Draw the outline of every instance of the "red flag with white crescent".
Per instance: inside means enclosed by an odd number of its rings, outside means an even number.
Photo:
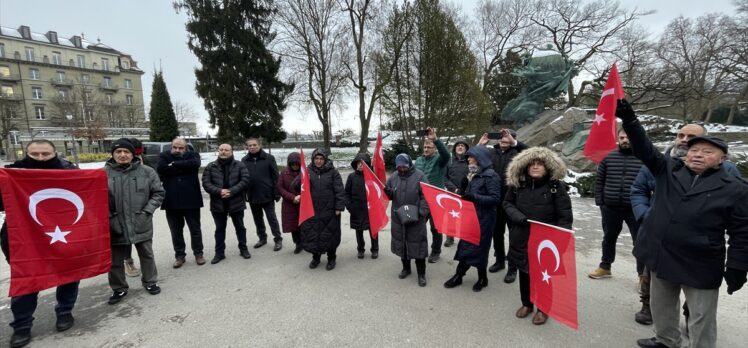
[[[386,183],[386,173],[382,143],[382,139],[381,132],[377,132],[377,138],[373,156],[372,163],[373,170],[377,177],[381,183]]]
[[[307,166],[305,161],[303,149],[300,149],[300,161],[301,163],[300,168],[301,174],[300,199],[299,222],[299,226],[305,221],[315,215],[311,194],[310,187],[310,179]]]
[[[624,92],[615,62],[611,69],[602,94],[583,152],[584,156],[597,164],[604,159],[608,153],[616,148],[616,120],[615,113],[617,105],[617,100],[624,98]]]
[[[562,323],[576,330],[578,329],[577,288],[575,256],[575,240],[573,231],[540,222],[530,220],[530,234],[528,242],[528,255],[530,283],[530,295],[532,303],[540,310]]]
[[[381,230],[389,223],[389,219],[386,214],[386,210],[390,201],[385,193],[384,195],[384,186],[382,183],[376,176],[369,166],[364,163],[363,170],[367,201],[370,231],[371,230],[372,237],[376,239],[380,230]]]
[[[422,182],[420,183],[423,194],[429,206],[430,212],[435,226],[438,231],[443,234],[461,239],[478,246],[480,242],[480,226],[474,204],[461,198],[460,196],[450,192]]]
[[[11,273],[9,296],[13,297],[36,292],[109,272],[111,266],[111,255],[109,221],[107,176],[104,170],[49,170],[27,169],[0,169],[0,184],[6,217]]]

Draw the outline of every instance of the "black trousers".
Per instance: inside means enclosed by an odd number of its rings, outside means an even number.
[[[336,249],[332,249],[334,250],[329,250],[326,252],[328,260],[329,261],[335,261],[336,259]],[[316,260],[320,260],[321,258],[321,253],[313,253],[313,259]]]
[[[496,257],[496,261],[501,263],[505,263],[506,259],[505,234],[508,227],[508,220],[503,208],[497,208],[497,218],[492,236],[494,244],[494,256]]]
[[[431,248],[432,254],[437,254],[437,255],[441,253],[441,248],[443,240],[443,238],[442,234],[438,232],[434,224],[432,216],[429,216],[429,221],[431,232],[432,237],[432,241]]]
[[[417,270],[417,274],[420,275],[425,275],[426,267],[426,262],[425,258],[421,258],[419,259],[415,259],[415,262]],[[409,259],[401,259],[402,265],[403,265],[403,269],[406,270],[410,271],[411,269],[411,264]]]
[[[534,306],[530,299],[530,279],[529,274],[523,271],[519,271],[519,283],[521,299],[522,305],[530,308],[534,308]]]
[[[291,232],[292,239],[295,245],[300,246],[301,241],[300,230],[295,231]]]
[[[237,235],[238,245],[239,250],[242,251],[248,250],[247,245],[246,229],[244,225],[244,210],[232,213],[216,212],[211,212],[216,226],[215,237],[215,251],[216,255],[224,255],[225,249],[225,241],[227,222],[229,216],[230,216]]]
[[[175,253],[175,258],[184,258],[186,255],[186,246],[184,238],[183,231],[186,221],[190,234],[191,248],[195,256],[203,255],[203,245],[200,218],[200,209],[193,209],[177,210],[167,209],[166,214],[167,222],[171,232],[172,241]]]
[[[31,329],[34,318],[33,315],[36,309],[38,300],[38,292],[28,294],[11,298],[11,309],[14,319],[10,324],[14,331]],[[78,296],[79,281],[74,282],[58,286],[56,290],[56,297],[57,303],[55,307],[56,316],[59,317],[71,314]]]
[[[602,244],[602,255],[600,267],[609,271],[612,264],[615,260],[616,248],[616,243],[623,226],[623,222],[625,221],[633,240],[636,240],[638,229],[638,223],[634,217],[633,210],[629,207],[611,207],[605,205],[601,206],[602,224],[604,234]],[[636,267],[639,274],[643,273],[643,265],[637,259]]]
[[[471,266],[468,265],[464,262],[460,261],[457,266],[456,270],[456,274],[460,276],[465,276],[467,272],[470,268]],[[478,272],[479,280],[486,279],[487,279],[487,267],[479,268],[476,267]]]
[[[357,249],[360,253],[365,251],[365,245],[364,230],[356,230],[357,245]],[[378,252],[379,248],[378,238],[374,238],[371,233],[371,230],[369,230],[369,234],[371,242],[371,252]]]
[[[250,203],[250,208],[257,231],[257,235],[260,240],[267,240],[266,227],[263,218],[263,212],[267,217],[268,223],[270,226],[271,232],[274,237],[274,241],[277,242],[282,241],[280,226],[275,211],[275,201],[271,201],[266,203]]]

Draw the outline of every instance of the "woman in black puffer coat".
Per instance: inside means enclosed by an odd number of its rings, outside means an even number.
[[[508,219],[511,223],[509,238],[510,248],[507,256],[510,266],[518,268],[522,306],[517,311],[515,315],[520,318],[526,317],[533,312],[534,307],[530,299],[530,283],[527,251],[529,236],[529,226],[528,219],[542,222],[568,229],[572,229],[572,207],[565,185],[562,181],[566,174],[566,167],[562,160],[553,152],[549,149],[541,147],[533,147],[522,152],[515,157],[509,165],[506,172],[508,190],[503,203]],[[547,315],[539,310],[533,318],[533,324],[540,325],[546,323]]]
[[[370,156],[365,153],[359,153],[351,163],[354,172],[348,175],[345,187],[346,199],[346,207],[350,214],[350,227],[356,231],[358,258],[363,260],[365,251],[365,247],[364,230],[369,230],[371,245],[371,255],[372,259],[378,258],[378,254],[379,248],[377,239],[371,235],[368,211],[368,203],[366,195],[366,189],[363,171],[363,165],[371,166]]]
[[[305,221],[300,227],[302,245],[303,249],[313,254],[313,259],[308,266],[313,269],[319,265],[322,253],[327,253],[328,259],[326,270],[333,270],[336,265],[336,250],[340,243],[341,237],[341,213],[345,208],[345,194],[341,176],[328,157],[326,150],[319,148],[312,153],[312,163],[307,166],[310,179],[310,187],[314,210],[314,216]],[[300,192],[301,174],[294,179],[294,187]]]
[[[462,278],[471,266],[476,267],[479,277],[472,290],[478,292],[488,285],[487,271],[488,257],[491,247],[491,243],[496,217],[497,207],[500,202],[500,178],[493,168],[490,151],[484,147],[472,147],[467,152],[467,159],[468,173],[462,180],[460,190],[464,199],[474,203],[480,227],[480,241],[478,245],[460,240],[454,259],[459,261],[455,275],[443,284],[448,289],[462,284]]]

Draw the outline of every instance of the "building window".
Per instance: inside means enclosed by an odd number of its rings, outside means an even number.
[[[113,95],[111,94],[106,94],[105,98],[108,105],[112,105],[113,103]]]
[[[124,85],[126,89],[132,89],[132,81],[129,79],[125,79],[124,81]]]
[[[14,108],[12,107],[6,107],[5,110],[5,115],[10,119],[16,119],[17,117],[17,113],[16,113]]]
[[[35,118],[38,120],[42,120],[46,119],[45,114],[44,107],[42,106],[35,106]]]
[[[42,91],[41,87],[32,87],[32,98],[35,99],[42,99]]]
[[[5,57],[5,47],[4,43],[0,43],[0,57]]]
[[[62,82],[66,81],[66,76],[65,72],[61,71],[57,71],[56,73],[56,77],[58,81]]]
[[[112,87],[112,81],[110,77],[104,77],[103,80],[103,86],[106,87]]]
[[[14,92],[13,87],[9,86],[0,86],[0,95],[1,93],[3,97],[9,97],[14,95]]]
[[[67,97],[67,91],[62,89],[60,89],[58,90],[58,94],[60,98],[61,99],[66,99]]]
[[[7,66],[0,66],[0,76],[6,77],[10,76],[10,68]]]
[[[82,74],[81,77],[81,82],[84,84],[89,84],[90,82],[90,76],[86,74]]]
[[[131,95],[126,95],[126,104],[129,105],[133,105],[133,96]]]
[[[53,50],[52,55],[52,63],[56,65],[62,65],[62,57],[60,52],[54,52]]]
[[[34,68],[30,68],[29,71],[29,78],[33,80],[39,80],[40,78],[40,73],[38,69]]]
[[[31,62],[35,61],[34,50],[34,48],[29,47],[25,47],[26,60]]]
[[[114,112],[112,111],[107,111],[107,116],[110,123],[112,126],[115,123]]]
[[[86,67],[85,62],[85,56],[81,55],[78,55],[77,58],[77,67],[81,68],[85,68]]]
[[[93,110],[89,109],[85,111],[85,116],[88,121],[93,121],[94,119],[94,115]]]
[[[107,58],[103,58],[101,59],[102,65],[102,70],[109,71],[109,60]]]
[[[130,65],[129,61],[125,60],[122,60],[122,68],[125,69],[130,69]]]

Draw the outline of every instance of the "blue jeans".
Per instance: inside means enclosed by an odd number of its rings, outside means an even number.
[[[11,309],[14,319],[10,324],[14,331],[27,329],[31,329],[34,318],[33,315],[37,306],[38,292],[11,298]],[[74,282],[58,286],[56,292],[57,305],[55,307],[55,311],[58,318],[62,316],[71,314],[78,295],[79,281]]]

